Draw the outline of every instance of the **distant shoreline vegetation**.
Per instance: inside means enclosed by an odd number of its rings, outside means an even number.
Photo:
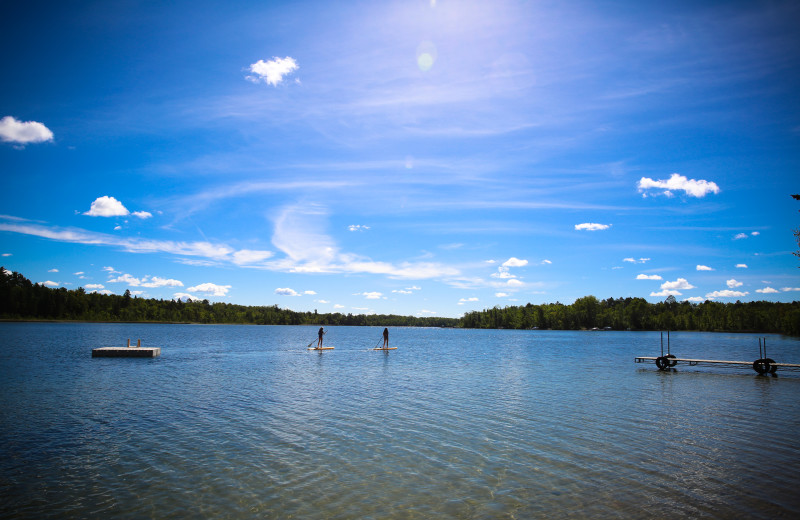
[[[88,293],[83,289],[49,288],[32,282],[19,273],[10,273],[0,266],[0,319],[7,320],[224,324],[390,326],[477,328],[490,329],[536,329],[577,330],[587,329],[705,331],[775,333],[800,336],[800,302],[785,303],[764,301],[725,303],[706,301],[702,303],[677,302],[673,296],[653,305],[642,298],[626,298],[599,300],[593,296],[586,296],[569,305],[559,303],[549,304],[500,307],[470,312],[459,318],[302,312],[298,312],[273,306],[247,306],[217,302],[148,299],[131,296],[128,290],[123,296]]]

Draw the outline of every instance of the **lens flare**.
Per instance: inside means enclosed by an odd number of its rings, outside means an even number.
[[[437,58],[437,51],[435,45],[429,41],[422,41],[417,48],[417,62],[418,66],[421,71],[427,71],[432,68]]]

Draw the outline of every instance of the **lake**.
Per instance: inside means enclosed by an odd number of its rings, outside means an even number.
[[[317,327],[50,323],[0,323],[0,518],[227,518],[378,519],[467,518],[798,518],[800,510],[800,374],[778,370],[778,377],[758,376],[752,369],[678,366],[676,371],[661,372],[652,364],[636,364],[633,357],[660,355],[659,332],[582,332],[390,328],[391,352],[369,350],[381,341],[382,327],[329,327],[324,343],[336,349],[322,352],[305,350],[315,340]],[[751,361],[758,358],[758,337],[766,337],[769,356],[779,362],[800,363],[800,340],[780,335],[671,333],[671,352],[681,357]],[[163,350],[155,359],[91,358],[91,348],[126,345],[127,339]]]

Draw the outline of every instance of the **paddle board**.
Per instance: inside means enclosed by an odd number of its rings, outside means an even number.
[[[372,350],[393,350],[398,348],[396,347],[386,347],[388,348],[378,347],[380,348],[375,348]]]
[[[308,350],[330,350],[334,349],[334,347],[309,347]]]

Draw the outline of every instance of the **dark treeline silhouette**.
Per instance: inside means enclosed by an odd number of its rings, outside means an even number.
[[[10,273],[0,266],[0,319],[69,320],[111,322],[154,322],[222,324],[317,325],[402,326],[457,326],[459,320],[451,318],[403,316],[391,315],[359,315],[335,313],[297,312],[273,306],[246,306],[224,303],[211,303],[207,300],[191,301],[151,299],[132,297],[129,290],[122,296],[86,292],[82,287],[74,290],[63,288],[52,289],[32,282],[19,273]]]
[[[708,301],[698,304],[677,301],[672,296],[663,302],[652,304],[641,298],[611,298],[600,301],[593,295],[580,298],[570,305],[558,303],[551,304],[499,307],[466,313],[461,319],[451,318],[304,312],[298,312],[273,306],[250,306],[202,301],[163,300],[132,297],[128,290],[123,296],[88,293],[82,288],[71,290],[64,288],[52,289],[32,282],[20,274],[0,268],[0,318],[53,320],[236,324],[304,325],[405,326],[576,330],[608,327],[614,330],[670,330],[778,333],[800,336],[800,302],[780,303],[766,301],[726,303]]]
[[[461,326],[473,328],[550,329],[573,330],[600,328],[609,328],[613,330],[674,330],[779,333],[800,336],[800,302],[780,303],[763,301],[723,303],[708,300],[702,303],[678,302],[671,295],[663,302],[652,304],[641,298],[611,298],[600,301],[595,296],[586,296],[575,301],[572,305],[554,304],[515,306],[466,313],[461,320]]]

